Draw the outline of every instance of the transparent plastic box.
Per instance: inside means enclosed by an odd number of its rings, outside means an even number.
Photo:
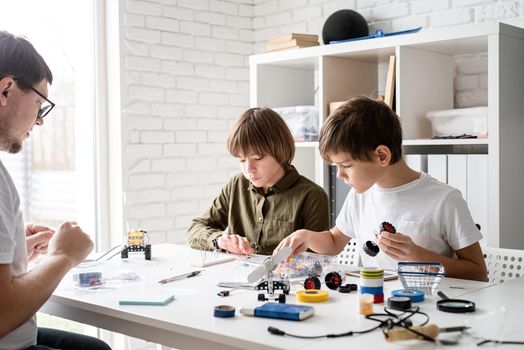
[[[273,272],[274,276],[286,278],[297,278],[306,277],[314,275],[319,276],[326,272],[326,269],[332,265],[336,264],[336,256],[322,255],[308,252],[304,252],[296,255],[295,257],[291,257],[282,262],[278,266]],[[251,255],[245,258],[241,258],[237,260],[237,265],[240,266],[236,269],[237,273],[241,270],[240,267],[246,270],[241,274],[246,275],[264,262],[265,255]]]
[[[273,110],[281,116],[288,126],[295,140],[299,142],[316,141],[318,140],[319,132],[319,115],[318,108],[314,106],[293,106],[289,107],[281,107],[273,108]]]
[[[432,130],[432,136],[459,136],[464,134],[477,136],[480,137],[487,136],[488,132],[488,107],[476,107],[474,108],[465,108],[434,111],[430,111],[426,113],[426,118],[430,121]]]

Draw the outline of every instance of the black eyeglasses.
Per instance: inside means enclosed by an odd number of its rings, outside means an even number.
[[[29,86],[30,89],[42,98],[44,99],[44,101],[41,105],[40,109],[38,110],[37,117],[41,119],[42,119],[49,114],[51,110],[55,107],[55,103],[54,103],[37,90],[31,86]],[[16,81],[18,81],[18,79],[14,78],[12,78]]]
[[[49,114],[49,113],[55,106],[55,104],[33,87],[30,87],[32,91],[44,99],[44,101],[41,106],[37,114],[38,118],[42,119]]]

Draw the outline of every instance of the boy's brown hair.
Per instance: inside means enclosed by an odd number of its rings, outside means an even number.
[[[343,152],[349,154],[353,159],[363,161],[370,161],[372,152],[380,145],[388,146],[392,155],[390,165],[402,159],[402,130],[399,118],[385,103],[361,96],[352,98],[342,105],[327,119],[320,132],[319,147],[321,155],[326,161],[330,162],[329,155]]]
[[[282,118],[275,112],[268,108],[251,108],[246,111],[240,116],[231,130],[228,139],[228,150],[234,157],[246,156],[251,152],[262,156],[269,155],[276,159],[284,168],[289,167],[294,157],[295,151],[294,139],[288,127]]]

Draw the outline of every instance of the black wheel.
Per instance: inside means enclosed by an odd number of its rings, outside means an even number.
[[[278,302],[281,303],[285,303],[286,301],[286,295],[284,294],[280,294],[278,298]]]
[[[314,276],[313,276],[306,278],[304,282],[304,287],[306,290],[311,289],[321,289],[321,283],[318,277]]]
[[[145,259],[147,260],[151,260],[151,245],[146,245],[145,248]]]
[[[266,301],[265,295],[263,293],[259,293],[258,296],[258,301]]]
[[[337,272],[329,272],[325,277],[325,281],[326,285],[329,289],[336,290],[342,283],[342,276]]]
[[[128,249],[126,246],[121,252],[121,258],[123,259],[128,258]]]

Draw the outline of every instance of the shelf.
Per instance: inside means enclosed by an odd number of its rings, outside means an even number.
[[[469,145],[488,145],[488,138],[479,138],[475,139],[425,139],[403,140],[403,146],[449,146],[449,145],[453,146],[458,145],[456,146]]]
[[[475,221],[481,223],[485,240],[489,245],[524,249],[524,238],[519,233],[522,214],[516,209],[524,207],[524,199],[521,175],[524,171],[524,162],[519,162],[524,145],[521,95],[524,90],[524,69],[519,69],[524,61],[524,29],[503,23],[487,22],[444,28],[425,28],[417,33],[291,50],[279,51],[250,56],[250,103],[252,107],[260,106],[275,107],[306,105],[315,105],[319,112],[318,125],[320,129],[328,117],[330,102],[346,100],[352,96],[363,95],[373,97],[383,92],[386,69],[391,55],[396,57],[395,76],[395,110],[401,120],[404,140],[402,150],[407,159],[416,163],[417,157],[422,170],[431,168],[436,177],[443,174],[442,181],[461,189]],[[457,108],[454,88],[456,75],[457,57],[465,54],[481,55],[487,58],[486,82],[487,100],[481,102],[488,107],[488,138],[476,139],[430,139],[432,135],[431,124],[426,117],[426,112]],[[328,166],[323,160],[318,149],[318,142],[296,142],[294,165],[304,175],[329,191],[334,184]],[[440,175],[433,171],[438,168],[446,169]],[[458,166],[460,171],[448,172]]]
[[[394,48],[399,46],[414,47],[427,51],[449,55],[474,53],[488,51],[488,36],[502,34],[519,39],[524,39],[521,31],[503,23],[483,23],[481,24],[471,24],[449,28],[429,29],[423,29],[417,33],[349,42],[330,45],[324,45],[294,50],[285,50],[261,54],[250,57],[250,64],[273,64],[283,66],[294,65],[293,60],[300,67],[309,67],[314,64],[316,57],[323,56],[354,57],[366,61],[377,61],[377,59],[394,53]]]
[[[403,153],[406,154],[488,154],[489,148],[489,141],[486,137],[482,139],[426,139],[404,140],[403,143]]]
[[[318,141],[308,142],[301,142],[297,141],[296,143],[295,141],[295,147],[298,148],[317,148],[318,146]]]

